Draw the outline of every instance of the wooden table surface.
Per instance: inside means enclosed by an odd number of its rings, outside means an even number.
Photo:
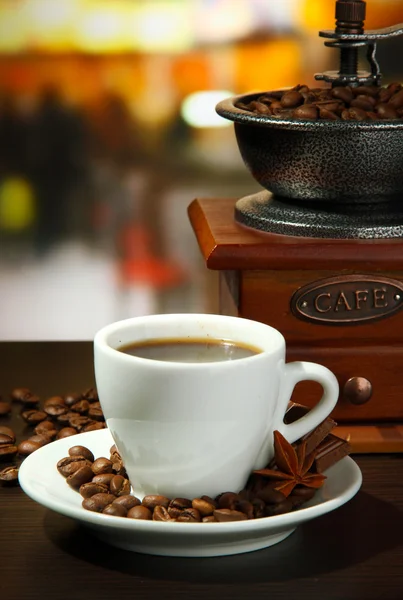
[[[137,554],[116,549],[100,542],[75,522],[40,506],[25,495],[20,488],[0,488],[0,598],[6,600],[42,600],[46,598],[76,600],[123,600],[127,598],[208,599],[234,600],[243,598],[346,600],[401,600],[403,596],[403,457],[399,455],[361,455],[355,457],[363,472],[364,481],[362,489],[352,501],[334,512],[301,526],[290,537],[280,544],[262,551],[230,557],[198,559],[164,558]],[[14,387],[29,387],[43,398],[73,391],[81,391],[93,385],[92,344],[84,342],[31,342],[27,343],[0,343],[0,391],[4,399]],[[20,417],[18,406],[13,406],[12,416],[0,418],[0,424],[13,426],[20,441],[29,434]]]

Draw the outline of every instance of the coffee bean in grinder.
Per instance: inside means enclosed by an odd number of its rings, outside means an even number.
[[[246,166],[264,190],[240,199],[197,199],[189,206],[189,216],[208,268],[219,271],[220,311],[224,314],[254,319],[277,327],[286,337],[289,360],[309,360],[323,364],[337,375],[340,386],[340,397],[333,415],[339,425],[338,434],[348,438],[355,452],[403,452],[403,234],[403,85],[398,82],[384,85],[376,56],[377,41],[403,34],[403,24],[379,30],[365,31],[366,2],[359,0],[336,0],[336,29],[318,32],[328,47],[340,53],[340,69],[315,75],[319,87],[313,88],[300,84],[285,90],[272,90],[230,98],[220,103],[215,110],[233,123],[239,149]],[[321,393],[310,383],[297,386],[293,400],[312,407]],[[358,57],[362,50],[366,51],[367,71],[358,70]]]

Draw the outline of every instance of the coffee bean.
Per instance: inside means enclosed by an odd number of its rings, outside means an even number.
[[[84,399],[88,400],[90,403],[95,402],[97,402],[99,399],[97,391],[95,388],[90,388],[85,391],[84,391],[82,395]]]
[[[66,478],[66,482],[72,487],[77,490],[83,485],[91,481],[93,474],[91,467],[88,465],[84,465],[78,469],[73,473]]]
[[[239,500],[239,495],[232,492],[226,492],[222,494],[216,499],[217,501],[218,507],[224,509],[224,508],[229,509],[235,509],[236,504]]]
[[[6,467],[0,471],[0,484],[9,486],[18,484],[18,474],[19,470],[17,467],[13,466],[10,466]]]
[[[90,407],[88,411],[88,416],[92,419],[100,421],[105,419],[101,408],[93,407],[90,405],[89,404]]]
[[[18,446],[18,453],[23,456],[26,456],[31,454],[42,446],[39,442],[27,439],[27,440],[22,441]]]
[[[331,92],[332,97],[339,99],[348,104],[352,101],[354,97],[352,89],[348,86],[344,87],[338,86],[339,87],[334,87]]]
[[[90,403],[86,400],[84,399],[77,402],[71,406],[71,410],[80,414],[85,414],[89,411],[90,405]]]
[[[100,457],[93,462],[92,467],[93,473],[96,475],[107,473],[112,473],[113,469],[112,468],[112,462],[108,459],[104,457]]]
[[[157,505],[154,509],[152,519],[156,521],[172,521],[172,520],[167,510],[168,509],[163,506]]]
[[[108,489],[109,489],[110,482],[116,474],[112,473],[100,473],[102,474],[95,475],[92,480],[93,482],[98,483],[105,485],[107,485]]]
[[[269,107],[265,103],[257,101],[253,101],[255,102],[251,102],[250,107],[253,111],[259,114],[271,114],[271,111]]]
[[[205,523],[215,523],[217,522],[214,516],[213,515],[209,515],[202,518],[202,522]]]
[[[223,509],[218,509],[214,511],[214,516],[217,522],[221,522],[236,521],[247,520],[247,516],[243,513],[239,511],[225,508],[221,508]]]
[[[18,447],[13,444],[3,444],[5,445],[0,445],[0,460],[6,460],[10,459],[16,455],[18,451]]]
[[[69,421],[71,427],[75,428],[77,431],[81,431],[85,426],[91,423],[91,419],[89,417],[82,415],[76,415],[75,413],[75,416],[71,417]]]
[[[158,495],[145,495],[142,501],[142,505],[150,509],[150,510],[154,510],[156,506],[161,506],[165,508],[169,507],[170,499],[164,496]]]
[[[87,465],[91,467],[91,463],[83,457],[77,456],[73,457],[69,456],[63,458],[58,461],[57,465],[57,469],[62,476],[67,477],[83,466]]]
[[[339,116],[336,113],[329,110],[325,108],[320,108],[319,110],[319,114],[320,118],[326,120],[330,120],[334,121],[335,120],[339,120]]]
[[[11,437],[11,436],[4,434],[0,433],[0,446],[9,445],[14,444],[12,443],[16,440]]]
[[[311,488],[301,487],[296,486],[288,498],[292,502],[293,508],[297,508],[312,498],[315,494],[315,489]]]
[[[375,99],[369,96],[359,95],[350,103],[351,108],[352,107],[357,107],[365,111],[372,111],[376,103]]]
[[[254,507],[252,503],[246,500],[240,500],[236,505],[236,510],[240,511],[246,515],[248,519],[253,519],[254,517]]]
[[[124,506],[115,504],[114,505],[113,503],[108,505],[103,509],[102,514],[121,517],[126,517],[128,512],[126,508]]]
[[[23,402],[28,398],[34,395],[32,391],[28,388],[15,388],[11,393],[11,397],[13,401],[22,402]]]
[[[212,503],[201,498],[196,498],[192,500],[192,507],[197,510],[199,511],[200,515],[204,517],[207,516],[212,515],[216,507],[215,504]]]
[[[103,422],[99,422],[93,421],[83,427],[81,431],[84,432],[86,432],[98,430],[105,428],[105,423]]]
[[[95,512],[101,513],[107,505],[111,504],[115,498],[112,494],[106,493],[99,493],[87,498],[85,498],[82,503],[83,508],[90,511]]]
[[[125,477],[126,476],[126,472],[123,463],[124,462],[120,459],[116,459],[117,455],[113,455],[112,459],[111,457],[112,463],[112,470],[117,474],[121,475]],[[112,460],[113,457],[116,460]]]
[[[113,444],[110,449],[110,455],[114,455],[115,454],[119,456],[120,459],[120,455],[118,450],[115,444]]]
[[[171,508],[175,508],[181,510],[192,507],[192,501],[186,498],[176,498],[172,500],[169,503],[168,507]]]
[[[381,103],[376,106],[376,112],[379,118],[384,119],[397,119],[398,115],[395,109],[391,104],[392,103],[387,104]]]
[[[306,104],[302,106],[300,106],[293,111],[292,116],[293,118],[300,119],[304,119],[313,120],[317,119],[318,115],[318,110],[316,106]]]
[[[8,402],[4,401],[0,401],[0,416],[3,416],[9,414],[11,411],[11,404]]]
[[[77,434],[77,430],[71,427],[63,427],[65,428],[60,429],[56,436],[57,439],[61,439],[72,436]]]
[[[151,520],[153,515],[151,511],[146,507],[142,505],[136,505],[128,510],[127,515],[127,517],[132,519],[147,520]]]
[[[285,496],[279,491],[270,486],[266,486],[266,487],[259,491],[256,495],[257,498],[263,500],[264,503],[269,504],[277,504],[283,501]]]
[[[296,91],[287,91],[289,92],[285,92],[281,99],[281,105],[285,108],[294,108],[302,104],[303,104],[304,99],[300,92]]]
[[[169,516],[173,519],[176,519],[182,514],[183,510],[175,507],[168,507],[168,512]]]
[[[353,87],[353,92],[356,97],[363,95],[366,96],[370,97],[374,97],[378,95],[379,91],[379,87],[375,86],[358,86],[354,88]]]
[[[129,480],[120,475],[115,475],[110,482],[110,492],[117,496],[122,496],[130,494],[131,486]]]
[[[61,424],[66,426],[71,424],[70,423],[70,419],[74,417],[77,417],[77,414],[70,410],[68,410],[68,411],[61,414],[56,417],[56,421]]]
[[[2,434],[9,437],[12,444],[13,442],[14,444],[16,437],[14,431],[9,427],[0,425],[0,434]]]
[[[83,398],[82,394],[78,393],[69,393],[65,395],[63,399],[65,404],[69,407],[70,407]]]
[[[68,452],[71,457],[77,456],[81,456],[85,458],[91,462],[94,462],[94,456],[92,452],[86,447],[80,445],[76,445],[71,447]]]
[[[43,411],[48,415],[52,417],[57,417],[68,412],[68,407],[64,404],[49,404],[51,405],[44,406]]]
[[[55,425],[51,421],[47,420],[44,420],[39,423],[34,429],[35,433],[40,434],[46,434],[51,439],[55,437],[56,433]]]
[[[44,434],[36,434],[36,435],[29,437],[27,441],[34,442],[38,443],[40,447],[44,446],[51,442],[51,438],[48,435]]]
[[[201,520],[201,516],[198,510],[194,508],[189,508],[182,510],[182,511],[180,515],[177,519],[178,522],[200,522]]]
[[[63,397],[59,396],[53,396],[51,397],[50,397],[44,401],[44,407],[55,406],[65,406],[65,403]]]
[[[397,93],[393,95],[389,101],[389,105],[391,105],[394,109],[398,109],[403,107],[403,89],[400,89]]]
[[[350,120],[361,121],[365,120],[367,116],[365,111],[359,108],[352,107],[352,108],[347,109],[343,110],[341,116],[342,120]]]
[[[266,506],[263,500],[262,500],[258,498],[255,498],[251,500],[252,506],[253,504],[254,514],[255,518],[261,518],[265,516],[265,512]]]
[[[82,484],[79,489],[79,492],[83,498],[88,498],[98,493],[108,493],[109,489],[107,485],[100,484],[93,481],[89,481],[89,482]]]
[[[141,501],[136,497],[132,495],[123,495],[125,496],[120,496],[116,498],[113,502],[113,504],[118,504],[123,506],[128,510],[129,510],[134,507],[139,506],[141,505]],[[141,507],[144,508],[146,507]]]
[[[275,504],[266,504],[265,513],[266,516],[274,516],[290,512],[293,507],[291,500],[288,498],[284,498],[282,502]]]
[[[22,417],[27,423],[32,424],[38,424],[43,421],[47,420],[47,415],[44,411],[34,410],[26,410],[28,411],[23,411],[21,415]]]

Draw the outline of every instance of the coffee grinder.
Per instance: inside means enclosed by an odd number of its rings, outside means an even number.
[[[283,118],[265,114],[255,114],[240,107],[262,95],[250,94],[225,100],[217,106],[217,113],[233,122],[239,149],[246,165],[264,190],[241,199],[195,199],[189,207],[189,216],[207,267],[219,272],[220,313],[262,321],[280,330],[287,340],[287,360],[306,360],[324,364],[336,374],[340,387],[340,397],[333,415],[339,425],[338,434],[349,440],[355,452],[403,452],[403,118],[393,120],[331,121]],[[364,31],[366,3],[360,0],[336,0],[336,30],[319,31],[327,46],[340,52],[340,69],[314,76],[328,87],[380,86],[381,74],[376,58],[376,42],[403,33],[403,24],[379,30]],[[312,407],[321,394],[315,383],[304,382],[294,392],[293,400]],[[358,51],[365,46],[369,71],[358,71]]]

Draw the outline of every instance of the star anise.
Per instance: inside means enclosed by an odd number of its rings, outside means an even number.
[[[315,458],[315,451],[306,456],[306,442],[302,442],[297,445],[295,449],[284,437],[278,430],[273,431],[274,438],[275,462],[276,469],[266,468],[254,471],[253,473],[275,481],[273,488],[283,493],[286,497],[290,495],[296,485],[317,489],[322,486],[326,478],[324,475],[309,472]]]

